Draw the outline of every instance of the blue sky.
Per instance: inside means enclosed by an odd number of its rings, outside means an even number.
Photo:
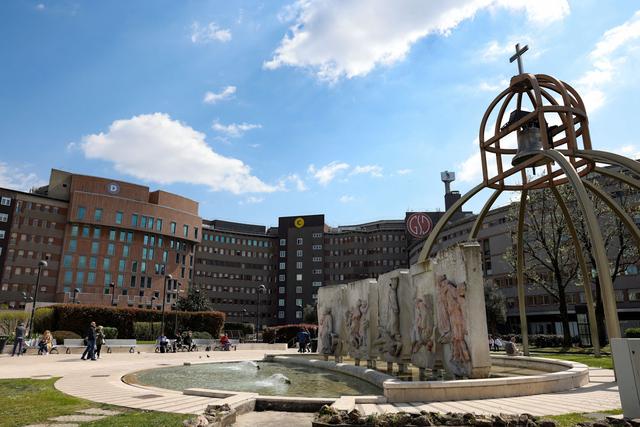
[[[454,170],[459,176],[453,187],[463,192],[480,182],[477,140],[479,122],[488,104],[507,84],[517,67],[507,61],[516,42],[527,43],[531,49],[524,57],[525,72],[552,74],[577,88],[586,101],[594,147],[636,156],[640,151],[637,135],[640,50],[640,7],[636,1],[582,1],[458,0],[445,2],[421,0],[234,1],[139,1],[133,2],[0,1],[0,187],[25,188],[46,182],[51,168],[130,181],[174,192],[198,200],[202,217],[274,225],[278,216],[324,213],[330,226],[404,217],[405,210],[433,210],[444,206],[439,171]],[[482,198],[468,207],[478,210]]]

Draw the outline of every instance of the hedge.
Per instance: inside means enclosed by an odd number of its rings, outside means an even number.
[[[0,311],[0,335],[5,335],[9,336],[15,333],[15,329],[20,321],[24,322],[26,326],[29,319],[29,313],[22,311],[12,310],[7,311]]]
[[[625,329],[625,336],[628,338],[640,338],[640,328],[629,328]]]
[[[62,330],[71,331],[83,336],[92,320],[100,326],[117,328],[119,338],[135,338],[134,329],[134,322],[161,322],[161,312],[157,310],[130,308],[117,308],[105,306],[82,305],[76,304],[61,304],[45,308],[39,308],[35,311],[51,309],[53,313],[50,320],[50,330]],[[215,311],[199,312],[184,312],[166,311],[165,316],[165,332],[169,335],[173,332],[175,319],[177,314],[179,330],[206,331],[214,336],[218,336],[224,324],[225,317],[224,313]],[[43,318],[49,316],[43,314]]]
[[[46,330],[51,331],[55,329],[53,321],[54,317],[54,310],[50,307],[41,307],[36,310],[34,317],[34,332],[38,333],[42,333]]]
[[[52,334],[53,337],[56,341],[58,345],[63,345],[65,339],[81,339],[82,337],[78,334],[74,332],[70,331],[58,330],[60,331],[53,331]]]
[[[293,324],[291,325],[285,325],[270,327],[266,328],[263,333],[263,342],[274,343],[272,342],[283,343],[289,343],[292,339],[296,337],[297,333],[304,329],[308,331],[312,337],[317,335],[318,324]]]
[[[255,325],[251,323],[228,322],[225,322],[224,329],[226,331],[242,331],[242,333],[246,335],[253,334],[255,330]]]

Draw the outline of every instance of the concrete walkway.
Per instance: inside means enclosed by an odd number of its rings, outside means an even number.
[[[79,355],[28,356],[12,358],[5,355],[0,356],[0,378],[28,378],[41,379],[54,377],[62,377],[55,385],[61,392],[98,402],[137,409],[181,413],[202,413],[208,404],[219,403],[221,399],[185,395],[180,392],[158,388],[134,386],[123,383],[120,378],[126,374],[141,370],[169,366],[178,366],[186,362],[196,363],[203,362],[257,360],[262,359],[265,353],[274,354],[296,353],[295,348],[287,351],[241,350],[233,352],[203,352],[168,354],[146,353],[120,353],[106,354],[98,361],[81,361]],[[447,402],[383,404],[358,404],[357,408],[364,414],[405,411],[471,412],[479,414],[516,413],[530,413],[534,415],[550,415],[574,412],[594,412],[621,407],[617,385],[614,381],[612,369],[590,369],[590,382],[586,387],[566,392],[509,398]]]

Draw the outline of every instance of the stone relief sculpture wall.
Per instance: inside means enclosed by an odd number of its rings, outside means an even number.
[[[345,354],[346,347],[344,341],[347,336],[345,317],[346,313],[345,307],[347,306],[346,294],[347,286],[345,285],[330,286],[322,287],[318,290],[318,318],[319,322],[318,339],[318,353],[328,356],[330,355],[340,357]]]
[[[376,332],[378,319],[377,288],[377,281],[374,279],[366,279],[360,281],[349,283],[346,290],[346,307],[345,319],[347,334],[346,343],[348,347],[348,354],[355,359],[371,360],[375,358],[376,352],[373,342],[376,337]]]
[[[378,281],[377,294],[378,314],[377,333],[374,341],[381,359],[388,362],[399,363],[407,363],[410,358],[410,326],[412,322],[411,309],[408,305],[412,299],[411,284],[408,270],[395,270],[379,276]]]

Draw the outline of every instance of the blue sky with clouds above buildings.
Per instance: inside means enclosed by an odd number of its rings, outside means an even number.
[[[636,1],[406,0],[315,0],[251,2],[195,1],[78,2],[60,1],[5,1],[0,3],[0,186],[25,188],[45,182],[50,168],[121,179],[172,191],[200,201],[202,217],[275,225],[277,216],[325,213],[328,224],[337,225],[403,217],[406,210],[441,209],[443,189],[438,173],[446,169],[458,172],[454,188],[463,192],[479,182],[480,168],[477,143],[478,124],[488,104],[506,85],[517,68],[507,62],[516,41],[530,44],[524,59],[525,71],[551,74],[575,86],[583,96],[588,110],[594,147],[635,155],[640,152],[640,141],[637,135],[640,51],[640,6]]]

